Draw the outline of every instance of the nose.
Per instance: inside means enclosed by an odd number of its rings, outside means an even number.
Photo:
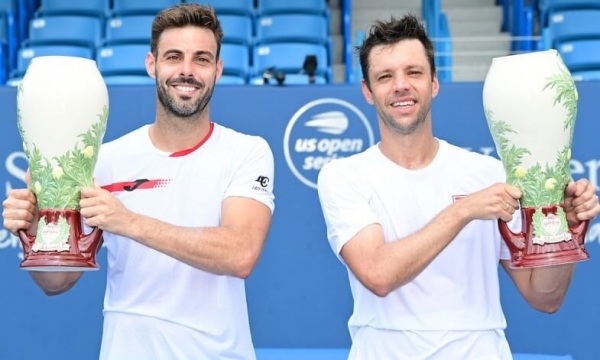
[[[192,61],[190,60],[185,60],[181,62],[180,75],[182,77],[191,77],[193,76],[192,65]]]
[[[396,74],[394,78],[394,83],[393,83],[395,92],[396,91],[402,92],[409,89],[409,82],[407,77],[403,74]]]

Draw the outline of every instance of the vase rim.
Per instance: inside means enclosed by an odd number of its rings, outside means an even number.
[[[557,50],[555,49],[547,49],[549,50],[535,51],[525,53],[496,57],[492,59],[492,62],[494,62],[506,60],[510,60],[518,58],[529,57],[533,57],[551,54],[552,55],[558,54]]]

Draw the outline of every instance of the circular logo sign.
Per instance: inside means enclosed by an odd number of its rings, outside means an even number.
[[[293,115],[286,128],[284,138],[284,153],[286,161],[292,172],[301,182],[308,186],[316,189],[317,178],[320,170],[325,164],[334,159],[346,157],[363,151],[374,144],[374,137],[372,128],[367,118],[358,108],[346,101],[333,98],[324,98],[309,102],[303,106]]]

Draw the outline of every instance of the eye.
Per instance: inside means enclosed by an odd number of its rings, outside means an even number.
[[[389,74],[384,74],[382,75],[381,75],[376,79],[380,80],[384,80],[391,77]]]
[[[410,75],[421,75],[422,73],[422,71],[418,70],[411,70],[407,73]]]

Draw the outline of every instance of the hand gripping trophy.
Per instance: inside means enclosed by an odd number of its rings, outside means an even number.
[[[85,234],[79,210],[80,190],[83,186],[93,186],[93,172],[104,135],[108,116],[108,93],[106,85],[94,61],[86,58],[62,56],[45,56],[33,58],[17,90],[17,108],[18,128],[23,141],[23,148],[27,158],[31,177],[29,187],[37,198],[38,214],[36,235],[31,234],[26,230],[20,230],[19,235],[24,251],[23,269],[39,271],[81,271],[98,269],[96,254],[102,242],[102,231],[95,227]]]
[[[504,221],[499,220],[500,231],[511,252],[511,266],[516,268],[554,265],[587,260],[589,256],[583,244],[589,221],[570,227],[565,216],[564,205],[564,191],[571,178],[570,170],[571,148],[577,110],[578,93],[570,73],[556,50],[543,51],[502,57],[494,59],[484,82],[483,101],[488,126],[505,169],[507,183],[520,188],[523,194],[520,203],[522,232],[513,232]]]

